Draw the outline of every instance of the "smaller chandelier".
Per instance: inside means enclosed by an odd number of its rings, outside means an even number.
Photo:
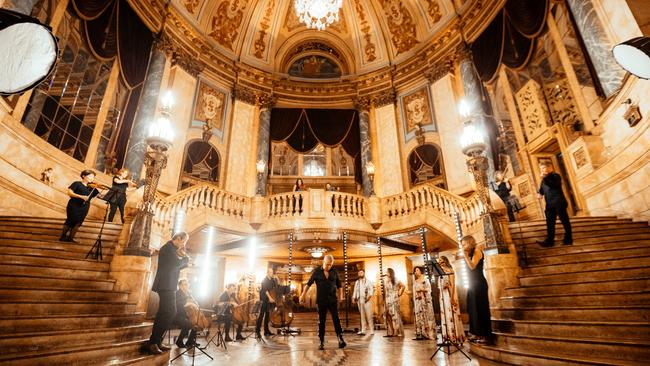
[[[342,0],[294,0],[294,4],[297,15],[301,22],[305,24],[310,29],[324,30],[326,27],[339,20],[339,11],[342,5]]]

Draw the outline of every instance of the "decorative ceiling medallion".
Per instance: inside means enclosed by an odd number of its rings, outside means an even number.
[[[294,0],[294,5],[296,13],[301,22],[305,24],[310,29],[324,30],[333,23],[339,21],[339,14],[342,4],[342,0]]]

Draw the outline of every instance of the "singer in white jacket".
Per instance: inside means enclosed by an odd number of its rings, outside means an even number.
[[[359,270],[358,275],[358,279],[355,283],[352,300],[353,304],[356,303],[358,304],[361,320],[361,330],[356,334],[361,335],[365,335],[367,331],[369,334],[374,334],[373,313],[371,299],[374,294],[374,287],[372,282],[365,278],[365,274],[364,270]]]

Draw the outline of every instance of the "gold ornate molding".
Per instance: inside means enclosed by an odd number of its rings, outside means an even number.
[[[235,84],[232,91],[232,98],[235,100],[239,100],[247,104],[256,105],[257,101],[257,95],[253,90],[249,88],[239,84]]]
[[[432,84],[441,79],[446,75],[451,72],[453,72],[453,60],[447,59],[435,64],[432,68],[425,70],[424,75],[429,81]]]
[[[391,89],[381,92],[372,96],[372,103],[375,108],[378,108],[387,105],[396,103],[396,94],[395,90],[391,88]]]
[[[177,65],[190,74],[195,77],[205,69],[205,64],[192,55],[182,47],[179,45],[170,37],[167,34],[163,33],[160,37],[156,38],[155,43],[156,48],[165,53],[171,60],[171,65],[173,66]]]
[[[273,107],[277,102],[277,96],[276,98],[273,94],[265,93],[260,93],[258,99],[258,103],[260,107],[260,109],[269,109]]]
[[[371,102],[370,98],[368,97],[358,97],[353,99],[353,104],[355,109],[359,111],[364,111],[366,112],[370,110]]]

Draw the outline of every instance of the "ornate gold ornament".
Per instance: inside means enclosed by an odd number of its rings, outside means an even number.
[[[155,46],[164,53],[171,59],[171,65],[173,66],[177,65],[190,74],[195,77],[205,69],[205,64],[197,59],[197,57],[190,54],[181,46],[165,33],[164,33],[155,40]]]
[[[424,71],[424,75],[428,80],[432,84],[439,80],[448,74],[448,73],[453,72],[453,59],[445,59],[440,62],[435,64],[433,67],[428,69]]]
[[[370,33],[371,27],[366,16],[364,9],[359,0],[354,0],[354,5],[358,18],[360,28],[363,34],[363,38],[365,42],[364,51],[367,62],[373,62],[376,58],[375,51],[376,47],[372,42],[372,37]]]
[[[390,89],[391,90],[386,90],[374,95],[372,101],[373,106],[376,108],[391,104],[394,104],[396,100],[396,94],[394,90]]]
[[[232,94],[233,99],[238,100],[251,105],[255,105],[257,102],[257,96],[253,90],[249,88],[239,84],[235,84]]]
[[[441,19],[442,15],[440,8],[440,7],[437,0],[425,0],[428,4],[427,11],[427,13],[431,18],[434,23],[438,22]]]
[[[266,93],[261,93],[258,98],[258,102],[260,109],[269,109],[273,107],[276,103],[277,99],[274,95]]]
[[[218,5],[216,13],[212,20],[212,30],[208,35],[217,41],[221,45],[233,51],[233,44],[238,36],[240,27],[243,19],[243,14],[248,4],[248,0],[224,0]]]
[[[258,39],[254,43],[254,56],[259,59],[263,59],[265,50],[267,46],[266,42],[267,32],[270,27],[269,23],[274,10],[276,5],[276,0],[269,0],[266,7],[264,16],[260,24],[260,28],[261,28],[258,32]]]
[[[403,98],[403,104],[405,112],[406,126],[406,134],[413,130],[421,129],[423,125],[428,125],[433,123],[427,90],[427,85],[408,95]]]
[[[191,13],[191,14],[195,14],[196,7],[199,5],[200,1],[201,0],[184,0],[183,4],[187,11]]]
[[[413,48],[418,43],[416,31],[416,27],[414,23],[411,15],[408,10],[400,0],[380,0],[385,15],[387,20],[389,29],[391,33],[391,40],[394,46],[397,50],[397,54],[406,52]]]
[[[200,81],[195,111],[194,120],[206,122],[207,125],[211,128],[215,128],[220,131],[223,130],[223,115],[226,97],[225,94]]]
[[[353,99],[353,104],[355,109],[359,111],[364,111],[366,112],[370,110],[370,108],[371,102],[369,97],[359,97]]]

